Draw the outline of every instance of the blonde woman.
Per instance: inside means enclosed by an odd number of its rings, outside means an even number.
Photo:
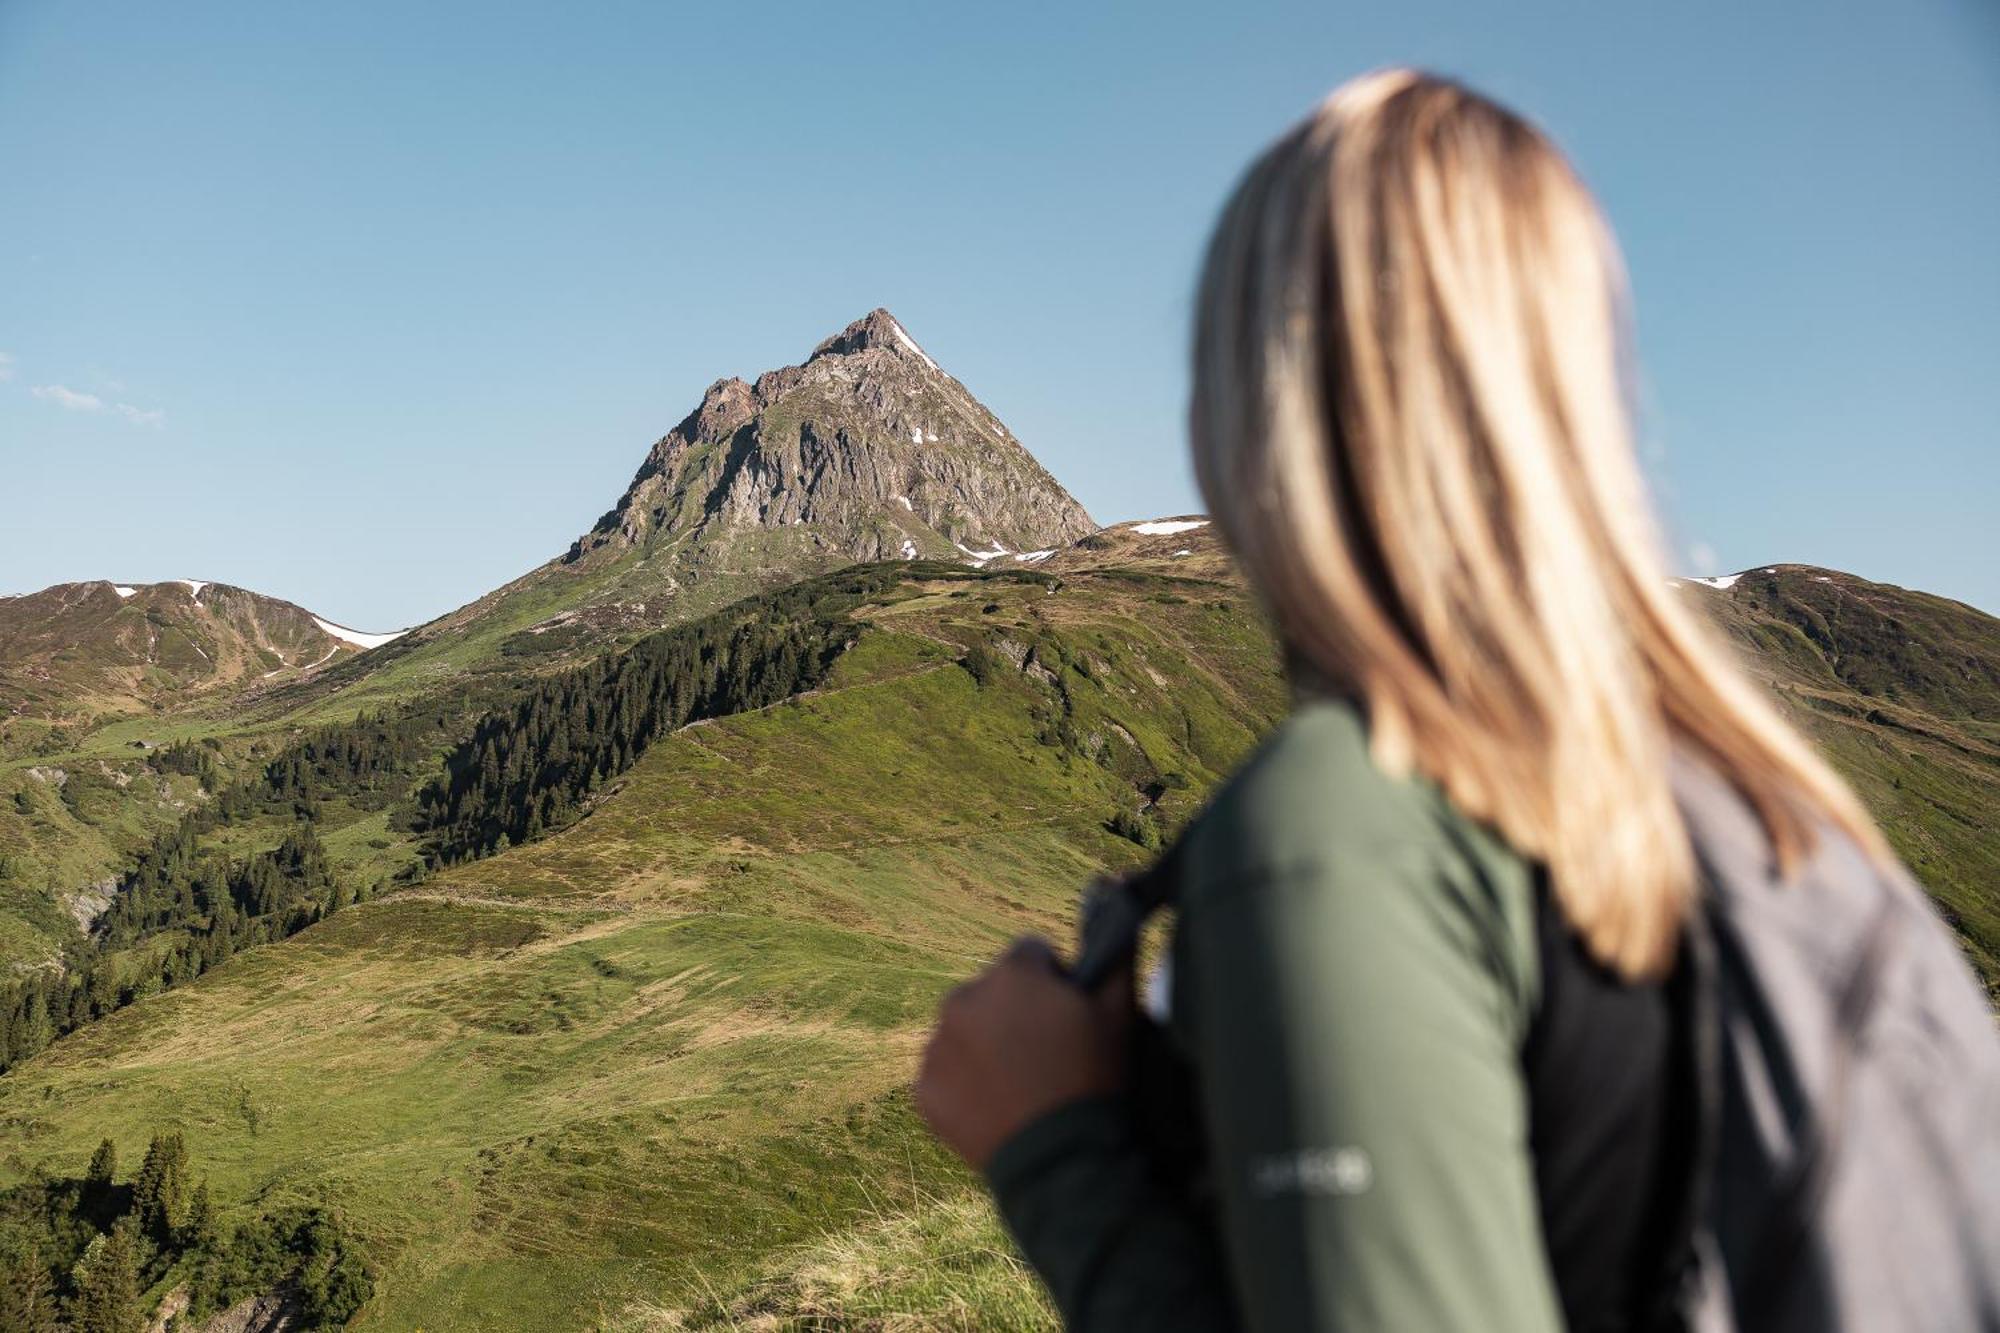
[[[1148,1149],[1146,1127],[1161,1109],[1127,1097],[1129,988],[1086,996],[1032,940],[946,1000],[916,1091],[937,1133],[988,1176],[1008,1223],[1073,1327],[1525,1330],[1653,1327],[1682,1307],[1699,1166],[1686,944],[1705,847],[1677,802],[1672,772],[1685,769],[1759,849],[1751,875],[1779,880],[1824,850],[1822,878],[1883,884],[1897,874],[1877,832],[1847,790],[1738,675],[1661,568],[1628,437],[1619,260],[1594,202],[1555,146],[1520,117],[1455,84],[1396,70],[1350,82],[1253,164],[1216,229],[1199,293],[1190,430],[1208,508],[1271,612],[1298,686],[1296,711],[1196,821],[1182,843],[1169,1031],[1191,1070],[1208,1164],[1191,1190]],[[1923,975],[1935,975],[1990,1091],[1993,1036],[1941,928],[1922,917]],[[1989,1231],[1932,1246],[1973,1271],[2000,1262]],[[1941,1168],[1988,1171],[1992,1154]],[[1789,1327],[1820,1324],[1794,1301]]]

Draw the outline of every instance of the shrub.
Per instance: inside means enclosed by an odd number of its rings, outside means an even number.
[[[1149,851],[1158,850],[1162,842],[1159,828],[1154,821],[1136,812],[1120,809],[1109,822],[1107,826],[1111,832]]]
[[[961,663],[977,684],[983,688],[999,677],[1003,668],[1001,660],[992,649],[981,643],[970,647]]]
[[[227,1243],[205,1255],[190,1285],[189,1315],[196,1316],[225,1308],[250,1296],[274,1290],[291,1281],[296,1282],[305,1328],[342,1327],[372,1295],[372,1277],[359,1250],[335,1217],[320,1208],[295,1208],[238,1225]]]

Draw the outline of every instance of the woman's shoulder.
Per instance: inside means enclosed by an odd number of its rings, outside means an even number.
[[[1532,867],[1489,830],[1459,812],[1434,784],[1420,777],[1385,774],[1370,752],[1366,721],[1355,705],[1335,699],[1303,702],[1219,791],[1188,832],[1183,843],[1182,903],[1188,907],[1276,883],[1342,897],[1347,911],[1413,912],[1439,924],[1506,938],[1508,954],[1517,954],[1532,930],[1534,879]]]
[[[1365,719],[1355,705],[1344,700],[1319,699],[1302,702],[1218,791],[1189,833],[1191,849],[1217,853],[1241,869],[1251,862],[1276,871],[1337,856],[1343,860],[1372,855],[1394,856],[1423,851],[1448,835],[1440,824],[1454,815],[1432,786],[1418,778],[1389,776],[1371,755]]]

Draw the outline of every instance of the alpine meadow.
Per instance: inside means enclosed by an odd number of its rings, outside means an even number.
[[[924,1132],[907,1089],[942,994],[1025,930],[1070,940],[1081,886],[1154,855],[1286,712],[1289,691],[1263,614],[1202,515],[1099,526],[1002,421],[879,308],[820,342],[800,364],[716,383],[647,451],[624,494],[565,551],[464,607],[401,633],[362,633],[260,592],[211,582],[69,583],[0,602],[0,1329],[253,1329],[1050,1329],[1055,1316],[970,1175]],[[1781,564],[1678,585],[1859,793],[1947,916],[1991,997],[2000,989],[2000,621],[1965,604],[1809,565]]]

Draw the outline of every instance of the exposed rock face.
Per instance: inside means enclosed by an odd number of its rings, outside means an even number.
[[[886,310],[878,309],[818,345],[805,363],[761,374],[753,385],[735,377],[711,384],[699,407],[654,446],[620,502],[569,550],[566,563],[596,564],[635,551],[677,550],[680,564],[738,569],[784,555],[805,564],[921,557],[979,561],[1011,559],[1065,546],[1096,529],[1088,514],[985,407],[929,357]]]

